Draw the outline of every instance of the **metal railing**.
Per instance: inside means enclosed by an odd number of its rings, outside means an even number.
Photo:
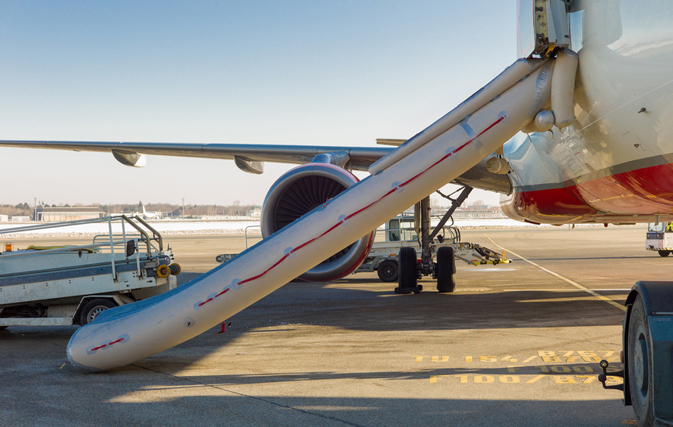
[[[115,251],[116,246],[119,253],[126,255],[126,246],[131,239],[135,242],[135,258],[138,274],[140,274],[140,243],[144,244],[144,249],[148,259],[152,257],[152,251],[163,252],[163,241],[160,233],[140,218],[136,216],[129,217],[125,215],[98,218],[45,224],[40,224],[4,229],[0,229],[0,236],[9,234],[24,233],[35,231],[102,223],[108,223],[108,233],[95,235],[91,243],[84,245],[71,245],[55,247],[50,249],[42,249],[38,251],[26,250],[11,252],[2,252],[2,258],[32,256],[36,254],[43,254],[86,251],[104,253],[104,249],[109,248],[112,274],[116,280]],[[118,222],[121,226],[121,233],[113,232],[113,225]],[[136,231],[127,233],[126,224]],[[146,230],[134,221],[136,221],[144,226]],[[152,242],[158,243],[158,249]],[[153,235],[150,238],[149,231]]]
[[[414,227],[390,228],[380,228],[380,227],[375,230],[375,241],[396,241],[387,237],[391,237],[385,233],[392,232],[398,232],[398,241],[418,241],[418,236]],[[449,240],[454,243],[459,243],[461,240],[460,230],[456,227],[451,225],[445,225],[438,236],[442,236],[443,241]],[[250,247],[249,240],[256,239],[255,243],[263,238],[261,235],[261,230],[259,235],[249,235],[249,229],[261,229],[261,225],[252,225],[245,228],[245,245],[246,249]],[[383,236],[383,240],[377,240],[381,237],[381,233]],[[411,237],[408,239],[405,237]]]

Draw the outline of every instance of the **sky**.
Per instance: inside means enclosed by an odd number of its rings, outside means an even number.
[[[377,138],[410,138],[456,106],[516,60],[516,1],[349,1],[127,1],[101,2],[61,0],[20,2],[0,0],[0,139],[278,144],[372,146]],[[33,203],[34,198],[47,203],[149,203],[158,202],[196,204],[261,204],[272,183],[293,165],[266,164],[264,175],[251,175],[238,170],[232,161],[149,156],[145,169],[123,167],[109,154],[46,150],[0,149],[0,203]],[[475,190],[470,198],[496,205],[499,196]]]

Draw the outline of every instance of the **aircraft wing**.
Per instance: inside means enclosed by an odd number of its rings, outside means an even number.
[[[146,164],[145,155],[154,155],[234,160],[237,167],[245,172],[259,174],[263,173],[263,162],[295,164],[310,163],[314,157],[320,154],[336,153],[340,158],[347,159],[345,167],[352,170],[367,171],[370,165],[393,150],[395,146],[367,147],[284,145],[256,144],[194,143],[143,142],[60,141],[14,140],[0,140],[0,147],[6,147],[101,152],[111,153],[119,162],[127,166],[142,167]],[[493,174],[486,169],[484,160],[457,179],[453,183],[504,193],[511,192],[511,185],[507,176]],[[396,142],[389,145],[399,145],[400,140],[389,140]]]
[[[119,142],[60,141],[23,141],[1,140],[0,147],[9,147],[97,152],[108,152],[113,154],[117,160],[126,165],[140,167],[144,166],[144,162],[138,163],[141,155],[154,155],[219,159],[226,159],[236,161],[237,166],[246,172],[262,173],[254,169],[254,163],[269,162],[297,164],[309,163],[317,154],[345,152],[350,157],[347,164],[350,169],[365,171],[373,163],[393,150],[393,147],[354,147],[330,146],[274,145],[205,143]]]

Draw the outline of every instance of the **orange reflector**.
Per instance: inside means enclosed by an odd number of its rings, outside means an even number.
[[[11,252],[13,249],[13,247],[12,243],[5,243],[5,251],[7,252]]]

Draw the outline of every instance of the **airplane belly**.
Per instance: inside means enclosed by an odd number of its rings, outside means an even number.
[[[571,19],[573,49],[580,55],[575,91],[575,122],[565,130],[519,136],[505,144],[505,155],[510,164],[513,195],[503,203],[507,212],[518,218],[540,223],[609,222],[611,217],[617,222],[646,222],[655,215],[670,215],[673,211],[673,29],[667,19],[673,14],[673,3],[667,1],[637,2],[625,1],[617,2],[591,1],[576,1]]]

